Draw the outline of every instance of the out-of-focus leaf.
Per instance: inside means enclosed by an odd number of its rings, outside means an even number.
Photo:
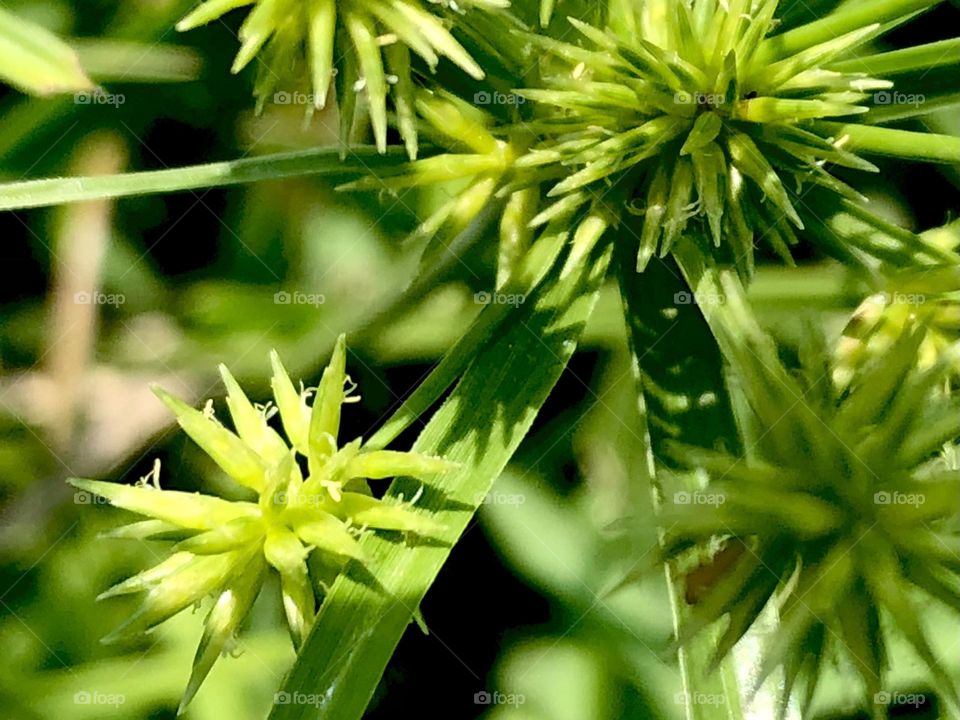
[[[90,90],[93,85],[81,66],[76,53],[53,33],[0,7],[0,78],[29,94],[44,95]]]
[[[670,633],[667,618],[651,616],[647,609],[656,603],[663,587],[655,580],[608,595],[609,589],[617,580],[610,572],[616,568],[613,562],[603,562],[602,558],[614,559],[604,545],[607,541],[589,520],[590,507],[580,498],[562,500],[544,488],[542,481],[519,476],[508,469],[498,480],[487,503],[481,510],[485,526],[505,555],[508,562],[549,596],[558,598],[571,607],[575,617],[589,616],[589,621],[598,623],[615,634],[626,633],[626,638],[642,638],[651,646],[662,646]]]
[[[72,44],[86,73],[101,82],[189,82],[197,79],[203,67],[203,61],[200,55],[191,48],[169,45],[143,43],[99,38],[95,40],[75,40]]]
[[[25,696],[32,699],[28,706],[42,717],[69,717],[78,720],[99,720],[105,717],[132,720],[147,717],[161,705],[172,706],[183,690],[189,670],[189,661],[195,644],[199,617],[185,614],[166,625],[161,644],[148,654],[133,654],[34,675],[22,680]],[[293,654],[285,632],[261,632],[245,638],[237,648],[243,651],[240,656],[221,663],[209,675],[206,692],[198,696],[189,711],[188,717],[203,720],[226,717],[237,718],[261,717],[270,705],[280,673],[292,662]],[[244,689],[243,693],[235,691],[239,683]]]
[[[614,720],[614,710],[608,699],[610,679],[604,656],[585,644],[565,639],[542,638],[524,643],[514,648],[501,660],[498,672],[498,702],[491,710],[488,720],[522,720],[527,718],[541,720]]]

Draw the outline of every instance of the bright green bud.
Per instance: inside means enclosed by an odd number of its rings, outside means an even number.
[[[127,639],[151,629],[186,608],[198,602],[219,589],[243,559],[238,551],[224,554],[192,557],[156,583],[151,586],[140,608],[126,621],[102,640],[105,644]]]
[[[97,600],[127,594],[145,591],[150,589],[180,569],[194,558],[190,552],[176,552],[168,558],[157,565],[115,585],[97,596]]]
[[[280,573],[283,604],[289,629],[295,646],[299,647],[305,638],[315,614],[315,599],[308,579],[306,560],[308,552],[294,532],[281,527],[273,527],[268,530],[264,543],[264,554],[268,563]]]
[[[321,550],[348,558],[361,560],[365,557],[362,548],[354,535],[348,529],[347,524],[333,515],[315,506],[309,506],[290,510],[287,516],[293,524],[294,531],[302,541]],[[330,507],[335,507],[331,501]]]
[[[346,492],[336,506],[338,515],[351,521],[352,524],[415,533],[426,536],[436,532],[439,527],[437,523],[426,516],[412,512],[408,505],[379,500],[364,494]]]
[[[183,528],[206,530],[212,529],[239,517],[254,517],[259,514],[254,504],[243,502],[233,502],[210,496],[179,491],[157,490],[152,488],[121,485],[99,481],[72,478],[67,481],[80,489],[105,498],[114,506],[164,521]]]
[[[361,478],[378,479],[402,476],[407,476],[419,479],[429,479],[439,474],[454,468],[454,464],[441,458],[432,457],[410,452],[379,450],[359,454],[347,463],[344,472],[347,478]]]
[[[336,452],[342,406],[347,397],[345,389],[347,378],[345,369],[346,363],[345,335],[340,335],[337,340],[330,363],[324,371],[314,399],[308,433],[309,458],[312,473],[319,470],[330,457]]]
[[[259,492],[263,489],[265,464],[255,452],[237,436],[225,428],[210,416],[192,408],[160,388],[155,387],[154,392],[176,415],[179,424],[185,431],[214,461],[230,477],[242,485]]]
[[[302,393],[296,390],[276,352],[272,351],[270,357],[273,370],[271,385],[284,429],[294,448],[303,455],[308,454],[308,434],[310,413]]]
[[[214,496],[159,489],[159,466],[136,487],[76,478],[69,481],[81,491],[101,495],[117,507],[152,518],[124,526],[110,534],[115,537],[178,540],[169,558],[105,591],[102,598],[137,592],[147,593],[139,610],[104,641],[116,641],[147,631],[183,609],[210,597],[214,598],[180,711],[188,704],[250,610],[268,571],[279,575],[286,621],[295,646],[301,646],[313,623],[318,599],[330,576],[312,577],[309,567],[340,569],[347,562],[365,560],[360,536],[375,529],[430,534],[438,528],[433,521],[411,508],[415,501],[378,501],[368,494],[367,480],[406,476],[427,481],[452,467],[444,459],[391,450],[364,451],[361,438],[337,447],[342,405],[352,401],[346,367],[346,345],[341,335],[310,407],[308,391],[297,392],[275,352],[271,354],[273,396],[292,448],[267,423],[267,414],[252,404],[226,367],[220,368],[228,392],[227,401],[237,434],[164,392],[156,392],[175,413],[182,427],[230,476],[258,493],[257,502],[228,501]],[[296,454],[307,458],[312,473],[304,480]]]
[[[256,555],[236,575],[217,596],[207,617],[202,638],[195,655],[190,677],[179,706],[178,714],[181,714],[192,699],[218,658],[228,647],[240,625],[248,614],[259,593],[266,567],[262,557]]]
[[[287,446],[276,431],[267,424],[266,413],[254,407],[225,365],[221,364],[219,368],[222,379],[228,391],[226,400],[234,424],[241,439],[250,447],[268,464],[279,462],[288,452]]]

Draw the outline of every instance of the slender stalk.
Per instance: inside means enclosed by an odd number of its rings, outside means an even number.
[[[785,58],[818,44],[832,40],[846,33],[876,23],[886,23],[894,21],[916,12],[924,11],[938,4],[939,0],[859,0],[816,21],[804,25],[766,40],[759,51],[757,58],[758,63]]]
[[[402,149],[393,149],[381,157],[373,146],[352,147],[345,161],[339,159],[340,148],[329,147],[169,169],[96,177],[65,177],[0,184],[0,210],[14,210],[75,202],[227,186],[264,180],[310,175],[347,176],[369,171],[371,167],[401,162],[404,157]]]
[[[822,122],[818,125],[838,138],[847,138],[844,148],[850,151],[939,163],[960,163],[960,137],[930,133],[909,131],[890,128],[828,122]]]
[[[881,77],[888,75],[933,68],[960,64],[960,38],[945,40],[889,52],[855,58],[834,64],[829,69],[842,72],[865,72],[871,75]]]

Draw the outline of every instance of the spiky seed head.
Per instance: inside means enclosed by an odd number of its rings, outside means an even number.
[[[307,560],[312,553],[322,553],[328,567],[365,559],[359,540],[364,533],[380,529],[429,535],[439,528],[433,518],[413,510],[413,502],[370,496],[367,481],[400,476],[429,479],[451,467],[445,460],[409,452],[364,449],[360,439],[340,446],[338,439],[342,405],[356,399],[349,394],[354,387],[346,374],[346,340],[341,336],[316,392],[296,389],[276,353],[271,353],[273,398],[289,443],[268,423],[273,408],[253,405],[226,367],[220,366],[235,432],[222,425],[210,410],[198,411],[159,388],[157,393],[187,433],[232,480],[256,496],[256,501],[230,501],[210,495],[160,489],[158,478],[132,486],[73,478],[72,485],[105,498],[113,505],[151,518],[131,525],[114,536],[176,540],[169,558],[102,593],[101,598],[140,592],[147,593],[140,609],[104,640],[109,642],[132,639],[209,596],[214,598],[180,710],[190,702],[221,652],[228,648],[271,570],[279,574],[287,623],[295,645],[301,645],[314,620],[321,579],[311,577]],[[304,478],[298,456],[304,459],[309,472]]]
[[[709,482],[700,495],[679,492],[664,508],[665,555],[680,562],[718,540],[738,550],[706,589],[699,586],[682,639],[725,617],[728,621],[717,646],[718,660],[733,647],[771,602],[780,609],[780,624],[766,646],[760,681],[777,666],[785,668],[788,696],[792,689],[807,707],[826,667],[837,652],[846,656],[859,678],[867,707],[874,707],[891,650],[886,618],[913,646],[930,671],[936,689],[947,702],[956,705],[957,688],[919,621],[918,592],[960,614],[960,536],[956,520],[960,515],[960,467],[942,449],[960,437],[960,403],[943,392],[944,363],[918,371],[918,356],[926,334],[915,323],[907,326],[885,354],[860,367],[843,388],[837,387],[821,361],[789,373],[766,347],[764,339],[742,341],[731,361],[758,424],[757,444],[747,459],[694,447],[674,446],[671,453],[680,461],[707,474]]]

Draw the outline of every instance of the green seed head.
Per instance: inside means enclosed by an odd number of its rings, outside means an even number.
[[[303,105],[305,113],[325,107],[334,83],[345,128],[352,128],[360,94],[370,116],[377,147],[384,152],[387,140],[387,97],[391,97],[397,112],[398,125],[411,158],[417,154],[417,138],[412,105],[411,50],[433,71],[443,56],[477,80],[483,77],[483,71],[450,31],[451,20],[465,9],[500,11],[508,4],[499,0],[469,0],[460,3],[444,0],[422,4],[413,0],[255,0],[206,0],[178,23],[178,30],[188,30],[213,21],[237,7],[253,5],[239,32],[241,45],[231,70],[237,73],[258,57],[258,73],[255,89],[260,109],[267,103]],[[311,87],[312,93],[277,90],[292,85],[296,90]]]
[[[845,329],[836,350],[835,382],[843,388],[851,381],[857,370],[869,362],[886,355],[909,323],[918,322],[928,329],[918,352],[919,367],[925,369],[942,362],[949,370],[945,381],[955,389],[960,381],[960,354],[958,350],[960,338],[960,267],[944,265],[902,272],[893,278],[886,289],[867,298],[857,309]]]
[[[413,510],[413,501],[372,498],[367,480],[403,476],[428,479],[450,468],[444,460],[406,452],[379,450],[365,451],[359,439],[341,446],[338,441],[341,409],[353,387],[346,374],[346,348],[341,335],[315,394],[295,388],[276,354],[272,353],[274,399],[290,446],[268,422],[273,409],[254,406],[224,365],[220,369],[228,392],[227,402],[236,432],[221,425],[210,411],[198,411],[158,388],[157,395],[171,408],[182,428],[232,480],[256,494],[256,502],[230,501],[207,495],[159,489],[156,468],[151,482],[128,486],[90,480],[71,479],[74,486],[106,498],[113,505],[152,519],[131,524],[117,536],[177,541],[168,559],[102,593],[102,597],[145,591],[144,605],[104,641],[126,640],[151,629],[186,608],[211,595],[214,599],[181,708],[185,707],[250,610],[269,571],[279,573],[287,622],[294,643],[300,647],[313,622],[322,581],[311,576],[308,561],[313,553],[321,553],[328,567],[365,559],[359,539],[373,528],[430,535],[439,526],[429,517]],[[307,467],[306,477],[301,469],[301,459]]]
[[[960,511],[960,471],[954,450],[945,453],[942,448],[960,437],[960,405],[943,392],[944,364],[916,371],[924,334],[910,324],[883,356],[858,369],[844,389],[836,386],[823,368],[823,352],[812,354],[820,360],[791,374],[765,350],[763,338],[747,338],[733,364],[758,424],[758,441],[747,459],[691,447],[676,447],[676,458],[707,473],[711,481],[701,493],[677,493],[665,508],[666,555],[680,562],[695,548],[704,548],[719,538],[738,551],[723,573],[705,589],[697,586],[686,637],[726,616],[727,623],[717,647],[718,659],[728,652],[772,602],[780,609],[780,625],[767,644],[760,681],[779,665],[785,669],[787,685],[807,707],[825,669],[839,651],[859,676],[868,707],[881,685],[890,649],[890,627],[909,641],[928,667],[940,696],[956,704],[956,686],[919,624],[918,594],[956,609],[960,604],[960,538],[954,521]]]
[[[762,2],[699,0],[673,3],[670,14],[655,19],[643,11],[661,3],[640,3],[635,22],[611,23],[605,30],[569,19],[583,39],[579,45],[535,36],[530,42],[547,52],[543,67],[545,89],[524,90],[523,95],[552,110],[545,119],[533,119],[545,137],[533,150],[551,159],[543,174],[551,174],[557,165],[569,170],[546,194],[560,202],[577,193],[583,202],[605,195],[612,186],[626,184],[644,219],[637,264],[641,271],[655,253],[666,254],[683,232],[699,227],[745,274],[752,267],[754,242],[761,238],[789,262],[789,246],[796,243],[795,232],[804,228],[801,199],[805,188],[816,184],[860,197],[829,173],[830,164],[875,171],[873,165],[843,149],[844,139],[815,124],[822,119],[861,116],[869,92],[892,86],[859,73],[830,70],[830,62],[877,35],[876,23],[791,53],[778,52],[766,37],[775,29],[776,0]]]
[[[642,271],[655,255],[665,256],[682,235],[694,236],[723,263],[734,265],[745,279],[753,272],[755,247],[764,246],[788,263],[801,236],[847,263],[873,268],[877,260],[896,266],[924,260],[957,262],[956,256],[878,218],[863,207],[868,199],[838,176],[879,170],[858,154],[852,137],[874,132],[875,93],[887,93],[894,83],[867,72],[878,54],[870,43],[924,4],[909,0],[879,4],[874,16],[844,5],[822,20],[781,30],[778,0],[639,0],[627,3],[612,1],[598,25],[571,18],[563,33],[518,33],[528,54],[521,87],[508,92],[475,92],[473,105],[449,97],[419,108],[424,127],[443,154],[350,185],[355,188],[391,189],[468,180],[460,205],[451,199],[442,217],[425,223],[435,232],[456,208],[462,214],[450,229],[457,231],[493,197],[526,209],[520,217],[510,216],[502,245],[517,236],[517,221],[529,230],[576,226],[585,213],[603,210],[622,237],[637,245],[637,268]],[[883,155],[909,155],[908,148],[882,147]],[[449,129],[470,124],[481,131],[454,133]],[[547,20],[554,3],[547,1],[542,9]],[[618,222],[639,215],[643,221]]]

